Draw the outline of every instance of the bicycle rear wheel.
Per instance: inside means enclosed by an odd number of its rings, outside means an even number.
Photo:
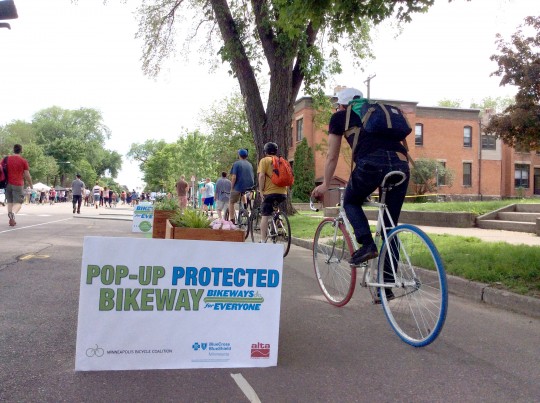
[[[290,249],[291,240],[290,233],[290,224],[287,216],[284,212],[280,212],[274,215],[273,220],[275,224],[275,228],[273,228],[272,224],[269,225],[269,230],[272,229],[272,232],[277,231],[277,233],[273,233],[271,239],[272,243],[279,243],[283,245],[284,249],[283,253],[283,257],[286,257]],[[267,243],[270,240],[269,236]]]
[[[247,239],[249,232],[250,227],[249,224],[249,215],[246,209],[241,209],[238,214],[238,218],[237,223],[238,228],[244,231],[245,233],[245,239]]]
[[[392,287],[379,288],[381,302],[387,318],[392,328],[404,342],[416,347],[423,347],[433,342],[441,331],[445,321],[447,310],[448,300],[446,276],[441,258],[434,244],[426,234],[415,226],[405,224],[396,226],[389,234],[387,241],[382,247],[378,262],[379,266],[379,283],[395,285]],[[395,282],[393,276],[392,265],[396,273]]]
[[[356,283],[356,268],[350,266],[348,260],[353,252],[353,248],[351,240],[343,224],[337,222],[330,218],[326,218],[319,225],[315,233],[313,247],[313,260],[316,277],[320,287],[325,297],[332,305],[339,306],[343,306],[349,302],[353,294]]]

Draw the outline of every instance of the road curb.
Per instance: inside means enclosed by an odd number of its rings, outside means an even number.
[[[505,290],[501,290],[493,287],[488,284],[476,282],[447,274],[448,289],[449,293],[479,303],[484,303],[488,305],[533,317],[540,318],[540,299],[516,294]],[[308,249],[312,249],[313,245],[313,241],[291,237],[291,244]]]

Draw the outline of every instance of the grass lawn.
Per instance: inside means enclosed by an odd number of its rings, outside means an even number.
[[[467,279],[489,284],[495,287],[502,288],[521,294],[540,298],[540,247],[523,245],[513,245],[502,242],[486,242],[474,237],[429,234],[437,247],[443,260],[447,273]],[[408,203],[404,206],[404,210],[412,210],[411,206],[420,207],[415,211],[436,211],[469,212],[477,214],[483,214],[517,202],[517,200],[507,201],[431,203]],[[322,218],[322,213],[307,212],[303,211],[290,218],[292,237],[312,240],[316,229]]]

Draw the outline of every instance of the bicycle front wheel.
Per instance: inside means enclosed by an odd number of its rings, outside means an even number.
[[[447,310],[448,300],[446,276],[441,258],[434,244],[424,232],[415,226],[405,224],[397,226],[389,233],[387,241],[382,247],[378,262],[379,268],[379,283],[389,285],[379,289],[381,302],[387,318],[392,328],[404,342],[416,347],[423,347],[433,342],[441,331],[445,321]]]
[[[290,233],[290,224],[287,215],[282,212],[276,213],[273,218],[274,228],[270,222],[269,228],[269,232],[271,228],[272,235],[271,239],[273,243],[277,243],[282,244],[284,249],[283,253],[283,257],[286,257],[290,249],[291,240]],[[268,239],[270,241],[270,235]]]
[[[252,242],[257,243],[261,242],[261,235],[260,226],[261,218],[260,209],[258,208],[254,210],[253,209],[249,222],[249,231],[251,235]]]
[[[348,261],[353,251],[352,242],[343,224],[335,221],[330,218],[326,218],[319,225],[314,236],[313,251],[313,260],[316,277],[319,285],[324,295],[330,304],[341,307],[349,302],[353,294],[356,283],[356,268],[351,266]]]
[[[238,228],[244,231],[245,233],[245,238],[246,240],[249,234],[249,215],[246,209],[241,209],[238,214],[238,219],[237,224]]]

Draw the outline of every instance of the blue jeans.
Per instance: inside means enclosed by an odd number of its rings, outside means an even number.
[[[356,166],[347,185],[344,196],[344,208],[347,216],[354,230],[357,241],[363,244],[374,242],[373,241],[367,218],[362,208],[362,202],[378,188],[386,174],[391,171],[397,170],[405,173],[408,176],[404,182],[387,193],[386,198],[386,203],[393,222],[397,225],[398,220],[407,190],[410,174],[408,162],[400,159],[395,151],[390,151],[378,150],[370,154],[361,158],[356,161]],[[385,215],[385,227],[390,225],[388,218]]]

